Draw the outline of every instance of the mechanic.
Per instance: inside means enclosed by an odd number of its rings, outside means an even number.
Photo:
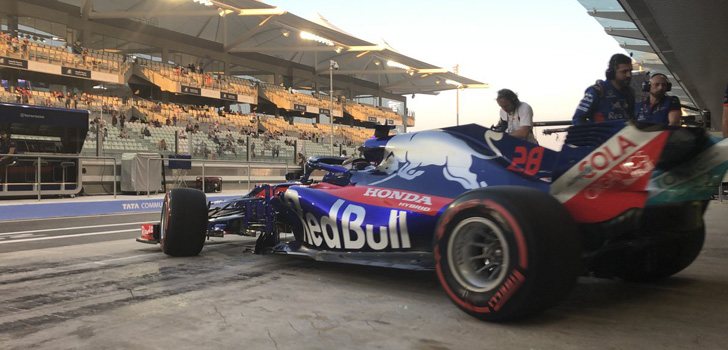
[[[297,165],[300,166],[300,170],[297,170],[292,173],[294,174],[290,180],[295,180],[299,179],[305,174],[306,166],[306,159],[304,155],[300,152],[299,152],[296,157],[297,161]]]
[[[16,146],[14,142],[11,138],[10,130],[0,131],[0,156],[0,176],[1,182],[5,182],[7,179],[4,178],[6,171],[7,166],[11,164],[14,160],[14,157],[10,156],[10,154],[15,154],[16,150]],[[6,156],[3,154],[9,154]]]
[[[727,84],[726,89],[724,95],[723,104],[722,125],[722,132],[724,137],[728,138],[728,86]]]
[[[572,121],[574,125],[580,125],[590,123],[597,123],[609,120],[619,120],[634,119],[634,109],[635,101],[634,94],[629,86],[631,79],[632,73],[632,62],[631,58],[623,54],[614,54],[609,61],[608,68],[605,73],[607,81],[598,80],[594,85],[586,89],[585,94],[578,106],[573,116]]]
[[[497,92],[496,101],[501,108],[500,112],[500,119],[497,128],[503,129],[512,136],[527,140],[527,141],[538,144],[533,132],[533,111],[531,106],[524,102],[520,101],[516,93],[508,89],[502,89]]]
[[[643,122],[647,122],[672,126],[680,126],[682,114],[679,98],[675,96],[668,95],[667,92],[671,90],[672,85],[665,74],[657,73],[651,76],[649,80],[644,82],[642,90],[650,93],[641,102],[637,104],[635,112],[637,120]]]

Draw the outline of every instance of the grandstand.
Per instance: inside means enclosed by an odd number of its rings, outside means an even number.
[[[480,83],[398,53],[385,46],[375,45],[332,28],[311,22],[259,2],[244,1],[174,2],[148,2],[97,0],[85,2],[72,0],[20,1],[9,9],[0,29],[0,72],[2,79],[0,102],[89,111],[89,129],[81,152],[83,156],[120,158],[123,153],[150,152],[166,156],[185,153],[194,159],[236,162],[298,163],[297,155],[357,155],[359,145],[373,134],[372,127],[384,124],[393,125],[399,133],[414,125],[413,113],[407,109],[405,95],[421,93],[433,94],[446,89],[477,87]],[[225,35],[213,35],[208,29],[221,23]],[[321,69],[331,60],[337,60],[340,70]],[[247,9],[255,9],[259,15],[230,15]],[[357,102],[363,97],[375,105]],[[177,12],[185,18],[176,21]],[[456,80],[459,85],[445,84]]]

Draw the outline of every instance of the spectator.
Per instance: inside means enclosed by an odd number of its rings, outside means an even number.
[[[12,51],[15,53],[18,52],[19,48],[19,41],[17,37],[15,36],[13,36],[11,40]]]
[[[118,123],[118,119],[116,115],[117,114],[112,114],[112,127],[116,127]]]
[[[84,48],[83,47],[82,54],[82,62],[84,66],[88,66],[87,60],[88,58],[88,49]]]
[[[498,91],[496,101],[501,108],[500,113],[500,119],[499,126],[505,127],[504,131],[512,136],[523,139],[533,143],[537,143],[533,130],[533,111],[530,105],[525,102],[520,101],[516,93],[508,89],[502,89]]]
[[[679,126],[681,121],[682,113],[679,98],[675,96],[668,95],[667,92],[671,90],[671,84],[666,75],[660,73],[656,73],[647,81],[643,85],[643,91],[650,93],[641,102],[637,104],[635,113],[638,121],[674,126]]]
[[[599,80],[596,84],[586,89],[585,95],[579,104],[572,119],[575,125],[590,123],[597,123],[610,120],[620,120],[633,119],[634,106],[635,104],[634,95],[629,85],[631,80],[632,62],[631,58],[623,54],[614,54],[609,61],[608,68],[605,73],[606,81]]]
[[[25,59],[29,58],[29,40],[27,36],[23,39],[21,46],[22,54]]]
[[[158,144],[158,149],[161,151],[166,151],[167,149],[167,144],[165,139],[161,139]]]

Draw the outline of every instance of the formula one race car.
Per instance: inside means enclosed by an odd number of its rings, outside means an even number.
[[[255,252],[309,256],[315,260],[415,269],[434,269],[444,291],[460,309],[482,320],[499,321],[525,317],[554,305],[566,296],[580,274],[634,281],[650,281],[673,275],[691,264],[701,250],[706,232],[702,215],[728,167],[728,141],[710,138],[702,128],[671,128],[623,122],[570,127],[562,150],[557,152],[475,124],[368,139],[363,148],[364,158],[347,165],[344,158],[332,157],[310,158],[302,177],[283,184],[258,187],[239,199],[207,204],[204,193],[190,189],[176,189],[166,193],[160,224],[144,226],[141,242],[160,243],[163,251],[171,256],[199,255],[207,235],[244,234],[257,236]],[[311,181],[311,174],[319,170],[326,172],[321,181]]]

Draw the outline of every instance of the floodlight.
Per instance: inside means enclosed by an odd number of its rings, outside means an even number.
[[[300,38],[306,40],[315,41],[324,44],[328,46],[334,46],[335,44],[333,41],[317,35],[306,31],[301,31],[300,34]]]
[[[458,87],[462,87],[464,85],[459,82],[449,79],[445,80],[446,84],[453,85]]]
[[[277,8],[257,9],[240,9],[238,14],[241,16],[252,16],[275,15],[282,15],[288,12],[287,11],[276,7]]]
[[[409,70],[412,68],[406,65],[392,60],[388,60],[387,62],[387,66],[396,68],[400,68],[405,70]]]

